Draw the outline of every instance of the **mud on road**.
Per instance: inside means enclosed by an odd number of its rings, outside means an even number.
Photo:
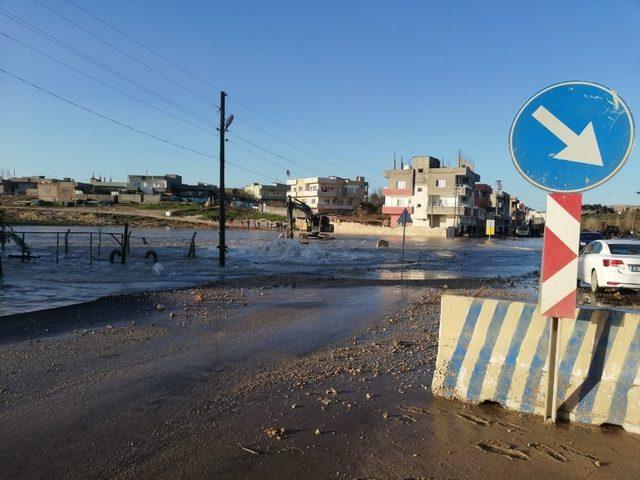
[[[550,426],[537,417],[509,412],[492,405],[471,406],[431,397],[429,386],[436,358],[440,296],[444,291],[509,299],[532,295],[517,282],[498,280],[427,281],[408,283],[337,280],[284,276],[232,281],[203,288],[110,298],[76,306],[3,318],[0,334],[0,478],[32,478],[444,478],[637,478],[639,437],[617,429],[566,424]]]

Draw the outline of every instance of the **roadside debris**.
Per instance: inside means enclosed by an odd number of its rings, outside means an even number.
[[[265,430],[265,432],[269,438],[275,438],[279,440],[285,437],[286,431],[287,430],[283,427],[278,428],[276,427],[270,427]]]

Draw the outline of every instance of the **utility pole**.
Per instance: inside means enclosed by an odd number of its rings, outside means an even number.
[[[220,135],[220,145],[219,164],[220,168],[219,179],[219,260],[219,266],[224,267],[225,263],[226,246],[225,239],[226,203],[225,192],[225,133],[226,129],[225,124],[226,122],[225,107],[226,92],[220,91],[220,125],[219,129]]]
[[[219,266],[225,267],[226,245],[225,238],[226,206],[225,183],[225,134],[234,119],[233,114],[226,118],[225,106],[226,92],[220,91],[220,125],[219,129],[220,135],[220,169],[219,192],[219,255]]]

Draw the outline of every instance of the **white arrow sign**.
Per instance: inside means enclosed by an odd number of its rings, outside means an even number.
[[[557,159],[600,166],[603,166],[601,155],[592,122],[589,122],[579,135],[573,131],[543,106],[539,106],[533,113],[532,116],[565,144],[567,146],[562,150],[553,156]]]

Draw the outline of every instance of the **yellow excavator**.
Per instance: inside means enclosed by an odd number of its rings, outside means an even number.
[[[334,232],[334,226],[331,224],[328,215],[314,214],[309,206],[300,200],[287,196],[287,238],[294,238],[293,228],[296,218],[293,211],[298,210],[304,214],[306,223],[306,228],[301,231],[306,233],[307,238],[322,239],[328,238],[325,234]]]

